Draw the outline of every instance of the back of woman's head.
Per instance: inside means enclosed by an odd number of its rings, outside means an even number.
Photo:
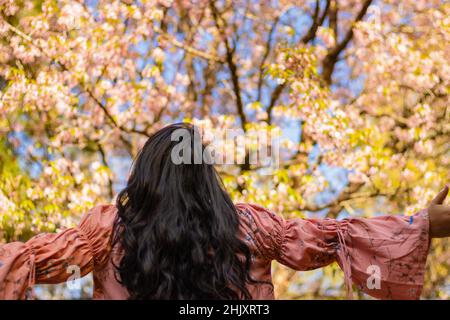
[[[114,245],[119,245],[123,253],[123,257],[117,267],[121,283],[128,289],[131,299],[228,299],[251,298],[245,284],[250,280],[249,273],[250,253],[246,245],[238,237],[239,222],[235,207],[225,191],[213,165],[198,159],[198,152],[202,153],[206,148],[198,141],[199,137],[197,129],[191,125],[182,123],[167,126],[151,136],[136,158],[126,187],[120,193],[117,198],[118,216],[114,231]]]

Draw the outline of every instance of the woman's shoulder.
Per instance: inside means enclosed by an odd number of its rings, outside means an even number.
[[[85,230],[88,229],[93,231],[97,230],[106,229],[112,229],[115,220],[117,216],[117,207],[113,204],[101,204],[95,206],[88,211],[82,218],[80,223],[80,227]]]
[[[101,204],[103,205],[98,205],[89,210],[82,218],[78,228],[83,235],[89,242],[90,249],[95,257],[96,265],[99,266],[103,266],[106,261],[108,261],[111,247],[110,242],[111,237],[117,215],[117,209],[115,205],[109,204]]]
[[[257,220],[261,222],[263,221],[267,221],[267,223],[282,223],[282,218],[273,211],[258,204],[250,203],[236,203],[235,206],[240,216],[243,220]]]
[[[235,204],[240,220],[240,226],[241,236],[255,248],[260,255],[269,260],[273,259],[276,255],[282,242],[285,225],[285,221],[278,215],[274,212],[260,205],[251,203],[239,203]]]

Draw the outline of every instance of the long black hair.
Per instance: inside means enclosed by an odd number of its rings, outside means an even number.
[[[253,282],[250,276],[250,251],[246,244],[238,237],[239,227],[239,219],[235,207],[213,165],[205,161],[194,163],[194,151],[188,157],[191,163],[177,163],[173,158],[174,148],[180,141],[172,141],[174,132],[181,129],[188,133],[193,149],[198,129],[194,126],[183,122],[167,126],[153,134],[146,143],[135,159],[127,185],[118,195],[116,204],[118,212],[113,234],[113,247],[118,245],[123,253],[120,263],[115,266],[120,276],[118,280],[127,288],[131,299],[251,299],[246,283]],[[201,144],[200,150],[205,151],[205,146]]]

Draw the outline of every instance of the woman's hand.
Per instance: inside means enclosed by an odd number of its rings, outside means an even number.
[[[443,204],[446,197],[449,191],[449,187],[445,186],[432,201],[428,208],[428,212],[430,224],[430,237],[435,238],[450,237],[450,206]]]

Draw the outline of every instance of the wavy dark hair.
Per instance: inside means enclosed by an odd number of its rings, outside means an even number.
[[[127,288],[131,299],[250,299],[251,297],[246,285],[250,282],[256,282],[250,278],[250,251],[246,244],[238,238],[239,226],[239,219],[237,211],[213,165],[205,162],[194,164],[194,152],[191,155],[192,164],[176,164],[171,158],[172,150],[179,141],[172,141],[172,135],[176,130],[183,129],[187,131],[191,139],[191,146],[194,151],[195,135],[198,130],[195,126],[183,122],[167,126],[153,134],[136,157],[126,186],[117,197],[118,216],[115,223],[113,235],[113,246],[119,246],[124,255],[116,266],[119,282]],[[201,144],[201,151],[205,151],[205,146]]]

